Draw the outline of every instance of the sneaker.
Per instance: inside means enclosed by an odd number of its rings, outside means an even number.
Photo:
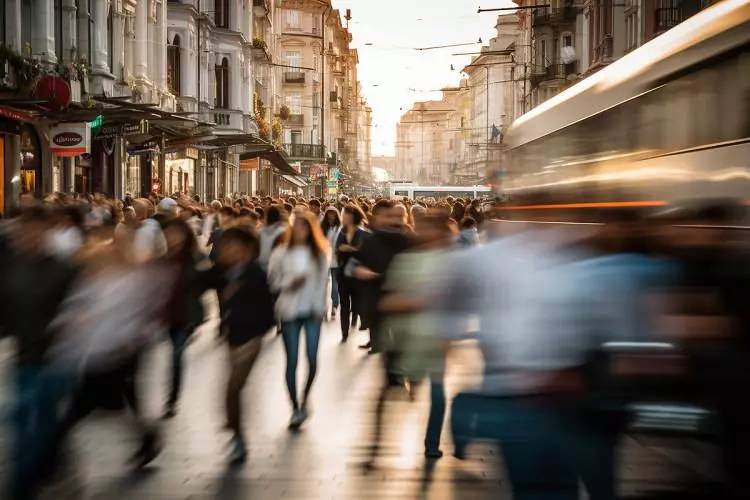
[[[434,449],[432,450],[426,450],[425,453],[425,457],[429,459],[438,459],[443,457],[443,452],[439,449]]]
[[[168,405],[163,414],[162,417],[163,420],[173,419],[176,415],[176,407],[172,405]]]
[[[152,462],[161,452],[161,447],[158,435],[155,431],[149,431],[144,434],[142,438],[141,446],[139,449],[131,459],[131,462],[135,469],[142,469]]]
[[[245,462],[247,457],[247,452],[245,443],[243,439],[239,436],[235,436],[232,441],[233,448],[230,457],[230,464],[237,465]]]
[[[370,350],[371,348],[372,347],[370,342],[366,342],[368,343],[359,346],[360,349],[365,349]]]
[[[294,411],[290,420],[289,429],[298,429],[304,422],[307,418],[307,411],[303,409],[299,409]]]

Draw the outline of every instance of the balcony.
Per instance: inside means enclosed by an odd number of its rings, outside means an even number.
[[[553,8],[543,7],[534,9],[532,14],[533,24],[534,27],[548,26],[558,26],[562,24],[571,23],[575,22],[577,15],[576,7],[570,6],[559,8]]]
[[[284,73],[284,82],[288,84],[305,84],[305,73],[300,71],[288,71]]]
[[[531,75],[532,85],[538,85],[542,82],[556,80],[565,80],[568,76],[577,72],[577,63],[564,64],[558,61],[552,61],[543,68],[536,66]]]
[[[304,114],[290,114],[288,119],[286,121],[285,125],[292,127],[300,127],[304,126]]]
[[[290,158],[294,160],[317,160],[322,162],[325,160],[326,156],[325,146],[317,144],[284,144],[284,148]]]

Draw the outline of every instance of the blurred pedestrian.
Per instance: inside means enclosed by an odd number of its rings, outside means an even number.
[[[330,317],[332,321],[336,319],[336,312],[339,307],[340,299],[338,280],[339,276],[339,266],[337,256],[333,249],[335,249],[336,241],[342,229],[341,219],[338,211],[334,208],[330,208],[325,211],[323,219],[321,223],[321,229],[328,241],[328,246],[331,251],[330,267],[331,287],[331,292],[330,296],[332,301]]]
[[[344,206],[342,213],[342,228],[337,237],[333,247],[338,265],[337,279],[339,295],[341,306],[340,317],[342,342],[346,342],[348,338],[350,329],[355,327],[358,314],[358,308],[356,300],[355,280],[344,272],[353,254],[359,250],[368,233],[362,226],[365,218],[364,214],[359,207],[353,204]]]
[[[281,322],[283,339],[287,358],[286,381],[293,408],[293,413],[290,423],[290,428],[298,428],[308,417],[308,399],[317,369],[317,356],[322,320],[326,313],[326,287],[329,270],[327,242],[321,230],[317,217],[308,212],[296,212],[293,224],[286,234],[286,241],[273,252],[269,264],[269,277],[272,289],[278,294],[275,308],[277,316]],[[296,380],[296,373],[301,333],[304,328],[305,333],[307,358],[309,370],[301,404],[298,399]]]

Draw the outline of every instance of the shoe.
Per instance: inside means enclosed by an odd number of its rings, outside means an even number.
[[[426,450],[425,453],[425,457],[429,459],[438,459],[443,457],[443,452],[439,449],[435,449],[433,450]]]
[[[165,420],[171,419],[175,417],[176,415],[176,410],[175,406],[169,405],[166,409],[162,416],[162,419]]]
[[[235,436],[232,441],[234,446],[230,455],[230,463],[233,465],[237,465],[241,464],[245,462],[247,457],[247,452],[245,443],[243,439],[239,436]]]
[[[289,429],[298,429],[304,422],[307,418],[308,415],[306,410],[303,409],[299,409],[294,411],[290,420]]]
[[[348,337],[344,336],[344,338],[343,336],[340,342],[341,344],[345,344],[348,340]]]
[[[131,461],[133,465],[136,469],[141,469],[145,467],[155,459],[160,454],[161,450],[157,433],[154,431],[150,431],[143,435],[141,446],[132,458]]]
[[[371,349],[371,344],[370,342],[366,342],[368,343],[359,346],[360,349],[367,349],[367,350]]]

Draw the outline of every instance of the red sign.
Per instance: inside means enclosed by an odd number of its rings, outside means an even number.
[[[70,86],[66,80],[59,76],[45,75],[38,82],[36,88],[36,96],[49,101],[51,107],[58,110],[62,110],[68,107],[71,102],[72,95]]]

